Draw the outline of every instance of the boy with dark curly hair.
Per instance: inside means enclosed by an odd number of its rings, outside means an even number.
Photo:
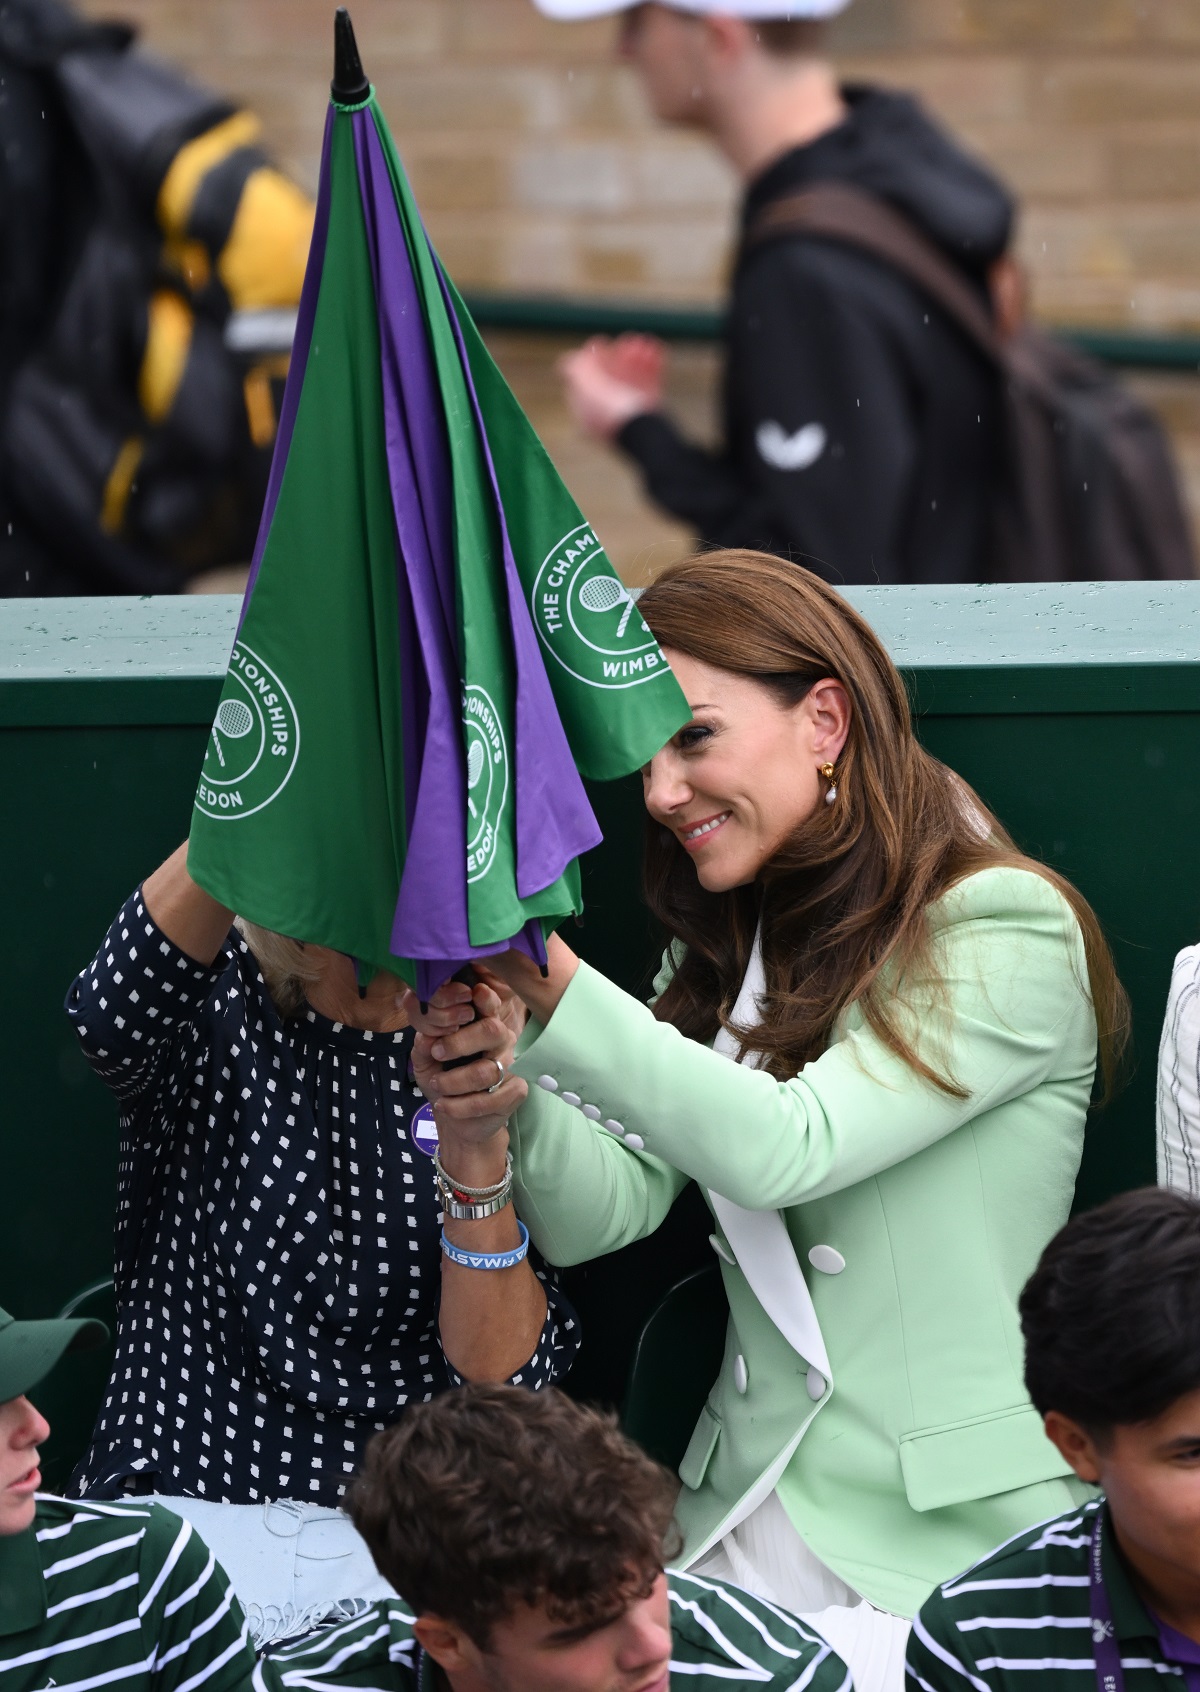
[[[811,1628],[777,1608],[721,1583],[663,1571],[673,1547],[673,1479],[619,1432],[614,1420],[549,1390],[534,1395],[508,1386],[469,1386],[412,1408],[399,1424],[374,1439],[346,1505],[383,1575],[405,1600],[377,1603],[355,1621],[265,1659],[256,1673],[258,1692],[344,1687],[404,1692],[665,1692],[670,1685],[764,1688],[764,1692],[853,1692],[846,1666]]]

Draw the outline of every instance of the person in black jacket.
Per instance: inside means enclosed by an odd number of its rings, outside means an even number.
[[[909,96],[872,87],[840,87],[824,52],[825,19],[847,0],[675,0],[670,4],[628,4],[626,0],[534,0],[541,12],[564,19],[621,11],[620,53],[639,73],[658,118],[706,131],[745,183],[740,242],[726,333],[723,447],[712,453],[684,439],[662,409],[663,347],[646,335],[593,340],[561,361],[569,405],[586,431],[614,442],[640,466],[650,496],[715,546],[765,549],[796,559],[835,583],[976,581],[985,576],[1000,423],[997,379],[992,368],[932,301],[883,260],[845,243],[796,232],[758,241],[752,233],[766,206],[818,184],[847,184],[887,202],[951,258],[987,300],[989,271],[1009,245],[1013,207],[1005,188],[942,132]]]

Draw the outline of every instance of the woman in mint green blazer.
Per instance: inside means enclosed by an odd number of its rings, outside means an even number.
[[[932,1588],[1009,1536],[1070,1506],[1080,1487],[1045,1436],[1023,1386],[1017,1293],[1070,1208],[1100,1042],[1107,1058],[1122,1024],[1123,998],[1095,918],[1073,888],[1020,853],[966,784],[916,743],[901,677],[866,624],[833,590],[799,567],[755,553],[710,553],[668,568],[639,601],[692,705],[692,719],[645,769],[648,901],[673,938],[649,1009],[552,941],[548,979],[512,952],[496,968],[530,1009],[515,1068],[532,1086],[509,1126],[522,1215],[543,1255],[560,1266],[605,1254],[653,1232],[689,1179],[708,1196],[730,1313],[724,1360],[680,1469],[684,1564],[733,1577],[792,1608],[817,1613],[863,1689],[895,1684],[906,1619]],[[468,1053],[470,1032],[452,1033],[432,1056]]]

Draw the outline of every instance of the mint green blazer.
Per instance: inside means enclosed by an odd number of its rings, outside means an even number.
[[[810,1290],[828,1353],[831,1379],[817,1378],[764,1311],[719,1229],[713,1235],[731,1311],[723,1361],[680,1470],[685,1567],[776,1486],[796,1528],[819,1558],[879,1607],[911,1615],[932,1589],[1003,1540],[1087,1495],[1047,1440],[1024,1388],[1017,1297],[1042,1248],[1069,1215],[1096,1058],[1096,1035],[1081,934],[1070,908],[1048,881],[1029,871],[997,867],[959,883],[929,910],[945,992],[914,986],[906,996],[919,1051],[969,1090],[965,1100],[942,1093],[890,1054],[852,1006],[830,1047],[787,1083],[727,1059],[655,1019],[648,1008],[581,964],[548,1025],[527,1028],[515,1068],[532,1086],[510,1127],[520,1211],[546,1260],[561,1266],[589,1260],[652,1233],[689,1178],[750,1210],[780,1209]]]

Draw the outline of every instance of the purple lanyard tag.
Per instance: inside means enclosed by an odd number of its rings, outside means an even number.
[[[1102,1525],[1104,1510],[1102,1505],[1096,1515],[1091,1537],[1089,1558],[1091,1623],[1097,1692],[1124,1692],[1124,1677],[1119,1646],[1116,1639],[1111,1606],[1103,1578],[1102,1561]]]

